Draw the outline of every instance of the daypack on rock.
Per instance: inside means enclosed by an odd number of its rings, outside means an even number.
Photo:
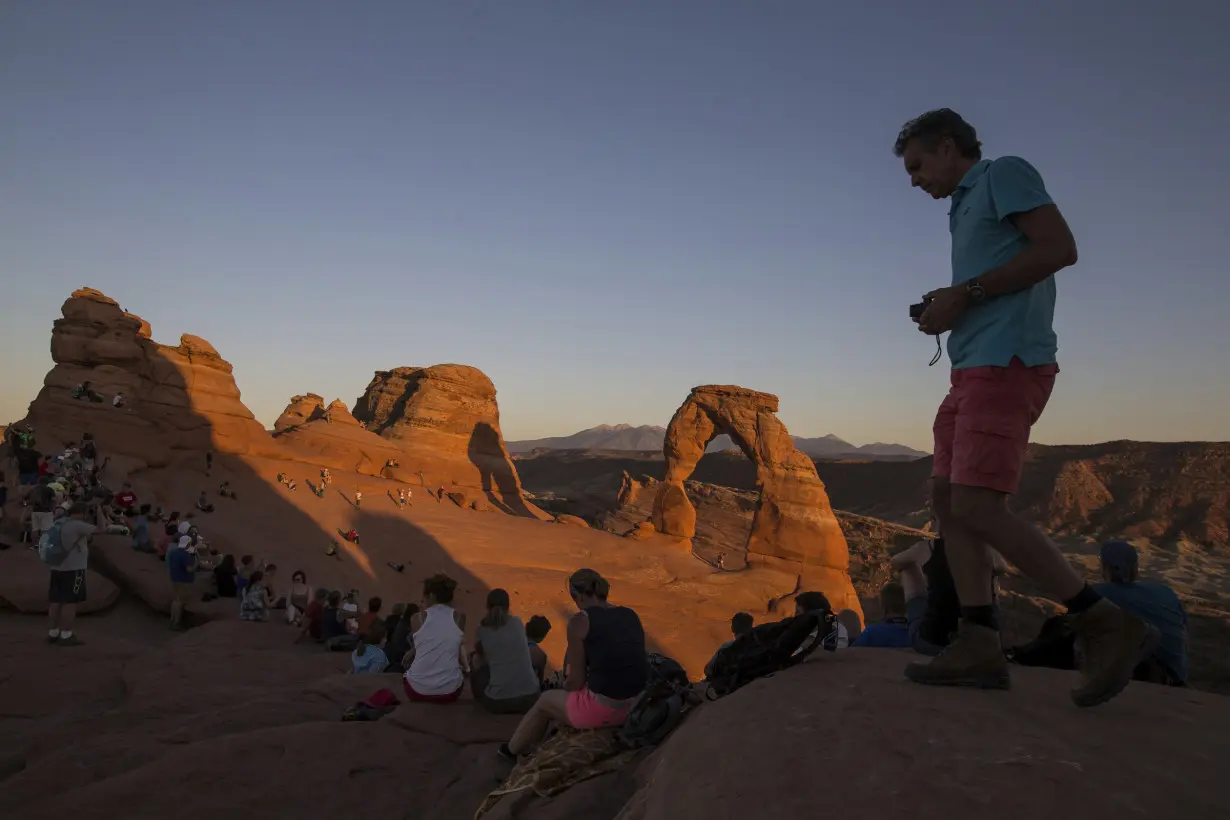
[[[390,689],[379,689],[366,699],[357,702],[343,713],[342,721],[374,721],[395,710],[399,704],[399,701]]]
[[[53,567],[61,565],[67,557],[69,550],[65,548],[62,536],[62,526],[65,519],[59,519],[53,523],[52,527],[42,533],[39,544],[38,553],[41,560],[48,565]]]
[[[648,656],[649,674],[645,690],[638,696],[617,735],[619,742],[628,748],[636,749],[658,744],[680,723],[684,714],[697,699],[694,694],[685,670],[674,659],[651,652]]]
[[[713,660],[709,677],[707,695],[712,698],[728,694],[758,678],[768,676],[799,663],[821,646],[833,652],[837,646],[837,621],[832,611],[810,611],[791,618],[755,627],[718,652]]]

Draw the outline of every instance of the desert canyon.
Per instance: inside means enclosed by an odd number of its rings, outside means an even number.
[[[406,602],[419,600],[423,578],[443,570],[459,581],[457,605],[476,624],[490,588],[508,589],[515,615],[545,614],[557,625],[543,645],[556,667],[564,654],[568,574],[587,565],[611,579],[613,599],[638,610],[653,650],[677,659],[696,681],[738,610],[772,621],[776,605],[801,589],[822,590],[837,608],[876,620],[890,550],[923,537],[928,460],[824,460],[803,453],[777,416],[778,397],[737,385],[703,385],[684,395],[657,452],[534,449],[511,455],[501,430],[496,385],[477,368],[451,363],[377,371],[353,404],[307,392],[292,397],[270,431],[244,405],[229,362],[206,340],[185,334],[174,347],[154,342],[151,325],[96,289],[82,288],[69,296],[51,330],[52,369],[19,425],[32,425],[44,453],[93,434],[109,488],[129,481],[142,502],[187,511],[205,490],[217,509],[197,517],[205,537],[221,553],[252,553],[316,584]],[[808,816],[823,808],[845,818],[1056,818],[1061,794],[1072,817],[1230,817],[1230,798],[1220,780],[1230,741],[1230,444],[1114,442],[1090,446],[1033,447],[1016,508],[1057,537],[1072,561],[1092,578],[1100,539],[1127,537],[1141,550],[1144,572],[1168,580],[1188,607],[1193,689],[1137,685],[1096,712],[1078,712],[1069,701],[1070,674],[1014,667],[1012,692],[962,692],[913,687],[903,681],[904,652],[854,649],[826,654],[693,710],[665,743],[558,794],[512,793],[485,809],[489,818],[655,820]],[[166,818],[366,816],[448,820],[473,817],[507,772],[494,753],[518,722],[462,703],[448,707],[405,703],[377,722],[341,722],[343,709],[389,682],[346,674],[350,657],[294,642],[296,630],[278,622],[240,623],[234,600],[195,601],[185,633],[166,630],[171,594],[165,566],[120,535],[94,536],[82,647],[64,651],[44,644],[47,568],[18,539],[21,501],[13,489],[0,528],[0,636],[5,648],[0,750],[0,817]],[[1006,634],[1023,643],[1058,606],[1013,572],[1002,583]],[[73,387],[87,381],[103,395],[124,394],[123,407],[72,398]],[[324,467],[334,479],[321,497],[307,489]],[[706,452],[718,436],[726,436],[737,452]],[[292,494],[275,478],[283,472],[306,485]],[[352,527],[362,534],[361,545],[337,539]],[[228,481],[235,499],[214,497],[219,483]],[[402,509],[394,497],[408,488],[412,503]]]

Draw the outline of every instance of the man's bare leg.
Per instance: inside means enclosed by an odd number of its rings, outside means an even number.
[[[950,512],[958,537],[952,538],[945,532],[950,564],[962,606],[992,605],[992,560],[983,545],[989,544],[1001,553],[1006,560],[1044,589],[1062,601],[1070,601],[1082,592],[1086,584],[1054,542],[1035,526],[1017,516],[1007,507],[1007,494],[988,489],[957,484],[951,486]]]
[[[60,632],[60,624],[62,604],[51,604],[49,607],[49,625],[48,640],[53,642],[59,638]]]

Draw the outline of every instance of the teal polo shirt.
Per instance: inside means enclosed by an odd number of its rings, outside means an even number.
[[[1022,158],[1009,156],[977,162],[965,175],[953,195],[949,215],[952,244],[952,284],[957,285],[980,276],[1008,262],[1028,245],[1027,237],[1013,225],[1009,217],[1053,203],[1037,170]],[[958,320],[949,337],[947,348],[953,370],[984,366],[1008,366],[1016,356],[1028,367],[1056,363],[1057,339],[1052,326],[1057,287],[1053,276],[1025,290],[988,299],[980,305],[973,306]]]

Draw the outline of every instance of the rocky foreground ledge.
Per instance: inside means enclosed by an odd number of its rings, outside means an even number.
[[[1016,669],[1010,693],[937,690],[908,685],[899,674],[908,657],[891,650],[851,650],[838,654],[820,653],[801,667],[751,685],[727,699],[699,707],[664,745],[617,772],[586,781],[556,797],[508,796],[486,817],[523,820],[813,817],[896,819],[1184,817],[1193,820],[1230,817],[1230,795],[1222,783],[1230,748],[1230,702],[1215,695],[1137,685],[1103,708],[1080,712],[1067,700],[1068,674]],[[73,649],[45,646],[38,620],[10,615],[0,622],[0,643],[6,659],[0,687],[0,816],[33,820],[278,818],[353,817],[468,820],[505,771],[494,752],[517,719],[487,715],[466,701],[447,707],[405,704],[377,723],[342,723],[342,709],[382,685],[399,690],[395,676],[355,677],[341,674],[348,658],[293,644],[286,626],[229,621],[209,623],[155,647],[108,637],[109,614],[82,625],[89,644]]]

